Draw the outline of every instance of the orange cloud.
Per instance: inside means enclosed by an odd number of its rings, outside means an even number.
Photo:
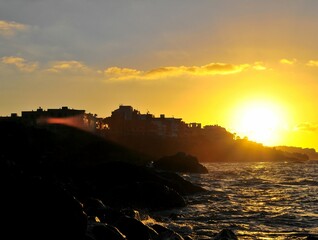
[[[311,60],[307,62],[307,66],[316,67],[318,67],[318,61],[316,60]]]
[[[292,65],[296,63],[298,61],[295,59],[281,59],[280,62],[281,64]]]
[[[306,122],[302,123],[301,123],[296,126],[295,130],[298,131],[307,131],[311,132],[318,131],[318,124]]]
[[[28,28],[28,26],[26,25],[14,22],[10,21],[12,22],[0,20],[0,35],[8,37],[13,36],[16,32],[21,31],[27,30]]]
[[[251,66],[248,64],[236,65],[221,63],[211,63],[206,65],[200,66],[189,66],[191,67],[183,66],[174,67],[172,66],[168,67],[164,67],[153,69],[149,71],[142,71],[134,69],[126,68],[113,67],[107,68],[104,72],[107,77],[112,80],[129,80],[133,79],[146,80],[151,80],[184,75],[201,76],[220,75],[233,74],[241,72]]]
[[[8,57],[3,57],[1,58],[1,62],[8,65],[13,65],[19,69],[20,70],[26,72],[31,72],[35,71],[38,67],[38,64],[34,62],[28,62],[23,58],[19,57],[7,56]]]
[[[255,62],[253,66],[253,69],[260,71],[265,70],[268,68],[262,63],[264,62]]]
[[[51,64],[51,66],[47,71],[56,73],[68,71],[69,72],[81,72],[88,71],[89,69],[87,66],[82,63],[78,61],[56,61]]]

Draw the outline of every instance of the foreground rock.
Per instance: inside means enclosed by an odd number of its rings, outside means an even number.
[[[85,187],[74,189],[77,195],[83,199],[86,195],[100,199],[107,205],[118,208],[129,207],[140,209],[161,210],[172,208],[183,207],[187,204],[182,196],[201,192],[206,190],[202,187],[195,185],[175,173],[157,172],[144,166],[139,166],[129,163],[116,161],[100,164],[94,166],[77,169],[72,178],[74,186],[85,186]]]
[[[235,234],[232,230],[228,229],[224,229],[218,233],[213,239],[214,240],[238,240],[237,236]]]
[[[176,239],[174,238],[161,238],[166,234],[159,233],[153,228],[144,224],[141,220],[140,215],[138,211],[130,208],[122,209],[118,209],[107,206],[99,199],[92,198],[83,203],[75,197],[64,187],[53,179],[37,177],[33,177],[22,174],[11,173],[2,175],[0,184],[1,190],[0,206],[1,216],[3,220],[0,227],[1,235],[1,239],[9,239],[16,240],[20,239],[47,240],[68,240],[72,239],[77,240],[147,240]],[[179,236],[179,234],[171,230],[165,229],[172,236]]]
[[[163,170],[176,172],[193,173],[198,173],[203,174],[208,172],[207,168],[201,164],[199,162],[196,157],[189,155],[188,155],[183,152],[180,152],[172,156],[166,156],[159,159],[154,162],[153,165],[155,168]]]
[[[41,240],[45,239],[49,240],[58,239],[64,240],[75,239],[79,240],[85,238],[87,223],[87,215],[83,210],[80,202],[58,184],[41,178],[36,178],[20,176],[7,176],[4,180],[2,175],[0,186],[1,185],[0,209],[2,219],[1,228],[1,239],[26,239]]]
[[[136,239],[141,240],[160,240],[160,235],[154,229],[144,224],[138,216],[138,210],[162,210],[179,207],[184,207],[186,203],[184,196],[201,192],[206,190],[184,179],[176,173],[159,171],[144,166],[144,159],[138,155],[113,144],[105,143],[100,139],[68,129],[56,135],[54,131],[49,133],[46,129],[31,128],[13,123],[8,125],[0,125],[3,134],[2,151],[0,155],[0,209],[2,220],[0,231],[1,239],[70,240]],[[85,139],[84,143],[79,139]]]

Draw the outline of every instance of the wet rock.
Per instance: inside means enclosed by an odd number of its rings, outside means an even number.
[[[184,239],[185,240],[195,240],[193,238],[189,236],[185,236]]]
[[[127,239],[125,235],[120,232],[116,227],[103,223],[96,223],[92,225],[89,228],[88,232],[89,232],[91,236],[93,236],[95,240],[125,240]]]
[[[177,208],[186,206],[185,200],[179,193],[172,189],[160,183],[154,182],[141,182],[129,184],[115,188],[110,191],[104,201],[110,201],[111,205],[126,206],[139,209],[140,208],[147,208],[153,210],[162,210],[172,208]]]
[[[159,239],[162,240],[184,240],[184,239],[181,235],[174,231],[163,226],[158,224],[155,224],[151,227],[154,229],[159,233]]]
[[[133,218],[132,218],[126,216],[122,217],[121,217],[118,221],[114,223],[114,226],[118,228],[127,238],[129,240],[158,240],[158,233],[153,229],[145,225],[141,222]]]
[[[125,209],[121,209],[120,212],[124,214],[124,215],[135,219],[139,221],[141,221],[141,219],[139,211],[136,210],[131,208],[123,208]]]
[[[81,181],[84,179],[94,189],[90,190],[96,194],[105,192],[105,190],[115,187],[121,186],[134,183],[149,182],[153,182],[160,183],[169,187],[175,190],[183,195],[192,194],[205,191],[201,186],[197,186],[186,180],[177,174],[172,172],[159,172],[154,170],[154,169],[143,166],[140,166],[129,163],[123,162],[111,162],[107,163],[101,164],[83,169],[83,172],[78,173]]]
[[[213,239],[214,240],[238,240],[237,236],[235,234],[232,230],[228,229],[224,229],[216,235]]]
[[[318,240],[318,236],[309,235],[308,237],[307,235],[307,240]]]
[[[177,172],[192,173],[199,173],[203,174],[208,172],[207,168],[201,164],[199,162],[196,157],[189,155],[188,155],[183,152],[180,152],[172,156],[166,156],[154,161],[153,166],[158,169],[169,171]]]
[[[5,181],[1,180],[0,187],[1,191],[0,206],[1,217],[6,220],[1,225],[1,233],[11,239],[20,239],[23,235],[23,239],[31,239],[38,240],[43,239],[54,240],[59,239],[63,240],[76,239],[84,239],[87,227],[87,216],[84,212],[81,203],[61,186],[53,182],[39,178],[34,178],[17,176]]]

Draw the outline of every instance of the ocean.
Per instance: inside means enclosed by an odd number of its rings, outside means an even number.
[[[295,162],[291,163],[281,162],[276,163],[270,162],[228,163],[203,163],[209,170],[209,174],[182,174],[184,178],[207,189],[207,192],[187,197],[188,207],[153,213],[158,215],[167,227],[185,235],[189,235],[194,239],[210,239],[223,229],[231,229],[240,240],[260,239],[264,240],[273,239],[277,240],[302,239],[307,239],[307,236],[318,236],[318,161],[310,161],[306,162]]]

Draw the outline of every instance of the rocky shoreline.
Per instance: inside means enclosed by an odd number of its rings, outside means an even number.
[[[107,240],[185,240],[196,239],[190,234],[182,234],[152,220],[151,212],[187,207],[187,196],[194,194],[199,194],[207,190],[184,179],[178,172],[201,174],[207,173],[207,169],[202,166],[195,157],[182,153],[177,154],[150,161],[147,157],[101,138],[75,129],[62,126],[36,127],[25,126],[14,122],[0,122],[1,141],[0,164],[0,212],[3,220],[0,228],[3,239],[19,239],[23,238],[37,240]],[[234,240],[238,237],[229,229],[220,229],[219,233],[213,236],[214,240]]]
[[[159,171],[143,166],[122,162],[110,162],[86,168],[58,166],[49,168],[33,165],[31,169],[24,168],[15,162],[10,160],[2,162],[1,181],[1,190],[0,209],[4,222],[1,227],[3,236],[7,236],[11,239],[27,238],[38,239],[72,239],[95,240],[110,239],[119,240],[123,239],[132,240],[192,239],[191,236],[184,236],[157,223],[145,223],[149,217],[148,211],[161,210],[183,207],[187,204],[184,196],[201,192],[206,190],[185,180],[176,173]]]

